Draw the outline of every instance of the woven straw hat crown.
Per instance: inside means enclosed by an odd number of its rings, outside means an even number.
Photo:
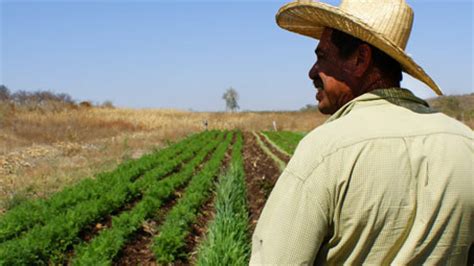
[[[314,38],[320,39],[323,31],[325,27],[333,28],[345,32],[366,42],[373,45],[393,58],[400,63],[404,71],[428,85],[434,91],[439,95],[443,95],[441,91],[434,81],[429,77],[421,67],[417,65],[409,55],[404,52],[412,29],[414,14],[410,6],[403,0],[342,0],[340,6],[336,7],[320,2],[314,2],[310,0],[302,0],[290,3],[282,7],[277,14],[276,19],[279,26],[285,29]]]
[[[343,0],[340,5],[340,9],[349,13],[358,18],[380,34],[384,36],[398,46],[404,50],[411,32],[413,21],[413,10],[402,0],[387,1],[381,0],[376,1],[372,0]]]

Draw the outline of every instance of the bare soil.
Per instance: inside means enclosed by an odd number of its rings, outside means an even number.
[[[99,232],[112,226],[112,218],[130,210],[141,200],[142,196],[140,195],[128,202],[123,206],[109,214],[103,217],[99,220],[94,222],[95,223],[90,224],[84,228],[82,230],[79,234],[79,238],[83,241],[88,242],[94,238]]]
[[[195,223],[191,225],[190,234],[186,237],[185,241],[186,245],[183,251],[188,255],[186,257],[172,263],[177,266],[180,265],[190,265],[195,264],[196,256],[197,254],[196,249],[205,236],[208,230],[208,226],[209,222],[214,218],[215,210],[215,195],[212,195],[202,206],[198,211],[198,214]]]
[[[172,196],[157,212],[154,217],[143,223],[141,228],[140,228],[131,236],[129,241],[120,252],[114,260],[113,265],[157,265],[154,254],[151,248],[154,236],[158,234],[157,230],[164,220],[167,214],[173,207],[181,197],[185,187],[176,190]]]
[[[250,223],[251,233],[255,228],[256,224],[266,201],[280,174],[280,171],[274,160],[267,156],[259,146],[253,134],[248,132],[247,131],[244,135],[243,157],[244,161],[244,169],[246,177],[247,193],[250,215]]]

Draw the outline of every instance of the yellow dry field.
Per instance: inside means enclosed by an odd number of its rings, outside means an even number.
[[[55,112],[17,110],[3,106],[0,110],[0,213],[26,199],[33,197],[45,197],[84,178],[92,177],[98,172],[111,170],[124,160],[138,158],[144,154],[163,147],[192,133],[205,130],[204,121],[208,122],[209,129],[272,130],[274,120],[278,130],[309,131],[323,122],[327,118],[317,112],[253,112],[231,113],[204,113],[173,110],[143,109],[145,110],[127,109],[80,108],[71,108]]]

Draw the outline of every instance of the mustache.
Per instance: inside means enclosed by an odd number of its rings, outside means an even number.
[[[313,84],[316,89],[324,89],[324,85],[322,81],[318,76],[317,78],[313,80]]]

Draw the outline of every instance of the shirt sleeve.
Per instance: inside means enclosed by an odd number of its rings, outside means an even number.
[[[252,265],[276,264],[307,265],[312,264],[327,233],[328,229],[328,215],[327,208],[321,206],[318,198],[313,195],[314,191],[307,188],[304,180],[298,177],[287,169],[282,174],[274,188],[262,212],[252,239],[252,253],[250,263]]]

